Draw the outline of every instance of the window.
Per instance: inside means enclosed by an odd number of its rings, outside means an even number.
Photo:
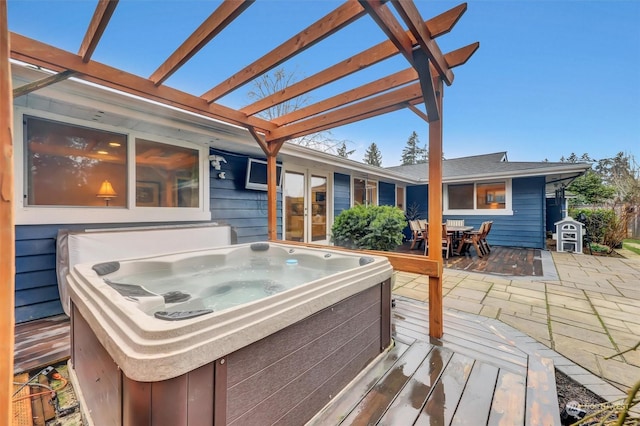
[[[25,142],[17,145],[15,189],[24,195],[16,205],[16,224],[75,223],[119,223],[210,220],[209,197],[205,197],[203,182],[208,182],[208,147],[140,133],[127,129],[128,134],[108,126],[90,127],[80,121],[45,113],[43,118],[25,114],[16,114],[16,122],[22,122],[21,134],[16,134]]]
[[[127,166],[126,162],[127,140],[125,135],[25,116],[24,120],[25,130],[26,174],[26,205],[33,206],[98,207],[102,206],[125,207],[127,200]],[[110,183],[109,191],[100,193],[105,181]]]
[[[199,175],[198,150],[175,146],[142,139],[136,139],[135,149],[136,153],[136,207],[198,207],[199,203],[198,197],[199,191]]]
[[[353,178],[353,205],[363,204],[370,205],[377,205],[378,201],[377,181],[365,180],[367,179]]]
[[[450,184],[445,186],[443,201],[444,209],[443,213],[450,214],[477,214],[508,215],[512,214],[511,205],[511,180],[484,183]]]

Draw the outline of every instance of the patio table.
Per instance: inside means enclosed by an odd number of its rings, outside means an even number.
[[[462,233],[471,231],[474,229],[473,226],[458,226],[452,225],[452,226],[446,226],[447,232],[451,232],[454,234],[454,238],[452,242],[456,242],[456,239],[460,239]],[[459,245],[456,252],[452,246],[451,253],[453,254],[460,255],[461,246]],[[423,231],[424,235],[428,235],[428,225]]]

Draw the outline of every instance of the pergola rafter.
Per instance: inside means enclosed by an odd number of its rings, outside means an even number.
[[[0,246],[3,255],[2,282],[3,313],[0,317],[0,341],[13,343],[14,281],[15,243],[13,179],[12,98],[29,93],[73,76],[96,84],[230,124],[246,128],[267,157],[267,185],[268,235],[271,240],[277,239],[276,156],[287,140],[407,108],[429,122],[429,158],[433,159],[429,169],[429,206],[440,206],[442,198],[442,98],[443,82],[450,86],[453,80],[452,68],[464,64],[479,47],[477,42],[443,55],[435,39],[451,31],[467,8],[465,2],[425,22],[411,0],[390,0],[402,20],[397,20],[386,2],[379,0],[349,0],[249,65],[216,85],[201,96],[166,86],[165,81],[247,10],[254,0],[224,0],[147,79],[93,60],[92,56],[118,4],[118,0],[97,0],[97,5],[77,54],[7,30],[7,2],[0,2],[0,121],[2,125],[0,167]],[[366,15],[373,19],[390,39],[331,66],[279,92],[239,109],[224,106],[216,101],[338,32]],[[397,72],[320,101],[315,104],[270,120],[257,117],[258,113],[392,57],[399,53],[405,57],[412,68]],[[412,271],[430,275],[430,336],[442,337],[442,252],[431,249],[428,259],[410,260]],[[11,86],[9,59],[14,59],[47,69],[56,74],[13,90]],[[8,414],[1,419],[9,421],[11,410],[8,405],[12,367],[10,361],[1,367],[0,412]],[[442,219],[441,209],[429,209],[429,222],[438,224]],[[11,344],[3,346],[0,359],[12,360],[12,348]],[[432,233],[434,240],[429,243],[437,246],[438,233]],[[425,103],[426,114],[416,106]],[[162,1],[150,7],[161,7]]]
[[[79,50],[78,55],[82,57],[83,62],[88,62],[93,54],[98,44],[100,39],[104,32],[118,3],[118,0],[99,0],[93,16]]]
[[[161,84],[168,78],[210,41],[234,20],[256,0],[225,0],[185,41],[149,78],[157,85]]]
[[[418,79],[417,72],[412,67],[382,78],[364,85],[308,106],[299,109],[271,120],[274,123],[281,126],[314,116],[338,107],[349,104],[409,83]]]
[[[265,73],[338,31],[364,15],[364,9],[354,0],[348,1],[321,19],[311,25],[285,42],[223,82],[201,96],[209,102],[213,102],[255,78]]]
[[[248,115],[252,115],[293,98],[309,92],[315,89],[373,65],[394,56],[399,53],[393,42],[387,40],[376,45],[319,72],[314,75],[263,98],[239,110]],[[425,22],[426,26],[434,38],[449,32],[466,10],[466,4],[462,4]],[[411,33],[407,32],[408,37],[412,37]],[[411,43],[416,43],[414,38]],[[449,63],[450,68],[454,67]]]
[[[276,140],[296,138],[317,132],[319,128],[331,128],[336,127],[335,123],[341,120],[356,118],[366,114],[371,114],[382,109],[402,104],[417,99],[421,99],[422,95],[419,84],[415,83],[362,101],[354,104],[350,104],[326,113],[301,121],[285,126],[280,127],[269,134],[269,140]]]

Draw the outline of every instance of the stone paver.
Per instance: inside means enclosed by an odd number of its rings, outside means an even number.
[[[528,346],[531,340],[549,353],[544,355],[553,359],[556,367],[606,399],[619,396],[640,379],[640,349],[613,357],[616,353],[633,348],[640,340],[640,256],[624,250],[625,259],[565,253],[545,252],[544,276],[527,278],[498,276],[445,269],[443,279],[444,308],[480,315],[514,328],[523,334],[522,344]],[[428,278],[417,274],[397,272],[393,293],[423,301],[428,301]]]

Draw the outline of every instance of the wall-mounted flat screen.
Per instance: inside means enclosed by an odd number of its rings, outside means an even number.
[[[245,185],[246,189],[250,189],[267,191],[267,162],[263,160],[248,158],[246,179],[246,183]],[[276,164],[276,180],[277,188],[280,189],[282,184],[282,164]]]

